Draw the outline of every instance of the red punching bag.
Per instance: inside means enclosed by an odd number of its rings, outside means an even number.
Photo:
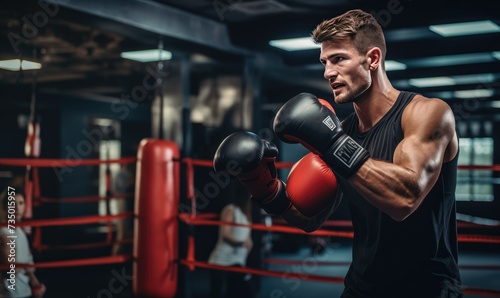
[[[133,284],[134,294],[138,297],[174,297],[177,289],[178,228],[178,208],[180,192],[180,180],[179,150],[175,142],[163,140],[145,139],[140,142],[138,153],[136,187],[136,192],[134,236],[134,280]]]

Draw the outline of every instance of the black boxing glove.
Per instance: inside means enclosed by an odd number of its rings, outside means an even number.
[[[284,183],[278,177],[275,162],[278,152],[278,148],[274,144],[262,139],[255,134],[250,132],[237,132],[230,135],[223,140],[216,151],[213,162],[214,168],[216,172],[225,171],[230,177],[237,177],[251,194],[253,200],[259,204],[266,212],[277,215],[281,214],[289,209],[291,204],[286,195]]]
[[[347,178],[356,172],[369,157],[369,152],[366,150],[343,131],[341,125],[340,121],[336,115],[333,108],[326,100],[320,99],[313,95],[308,93],[301,93],[292,98],[281,107],[275,117],[273,125],[273,129],[278,138],[287,143],[300,143],[312,152],[319,155],[336,173],[343,177]]]

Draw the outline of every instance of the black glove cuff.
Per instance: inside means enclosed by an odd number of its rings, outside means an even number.
[[[348,178],[356,172],[370,156],[368,151],[365,149],[349,136],[345,134],[338,138],[322,157],[323,160],[337,173],[344,178]]]
[[[261,208],[265,210],[267,213],[275,215],[280,215],[287,211],[291,207],[291,203],[286,193],[286,186],[284,182],[280,180],[281,186],[280,184],[280,189],[275,197],[270,200],[265,202],[257,201]]]

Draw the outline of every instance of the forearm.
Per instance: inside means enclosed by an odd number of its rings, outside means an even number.
[[[365,199],[373,205],[393,218],[394,220],[401,221],[414,211],[418,207],[418,203],[422,198],[422,188],[418,182],[418,174],[408,169],[392,163],[372,159],[368,159],[358,171],[348,179],[350,183]]]

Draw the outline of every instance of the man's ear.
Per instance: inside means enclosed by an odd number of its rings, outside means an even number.
[[[374,47],[367,52],[367,59],[368,65],[370,70],[376,70],[380,65],[382,58],[382,53],[379,47]]]

